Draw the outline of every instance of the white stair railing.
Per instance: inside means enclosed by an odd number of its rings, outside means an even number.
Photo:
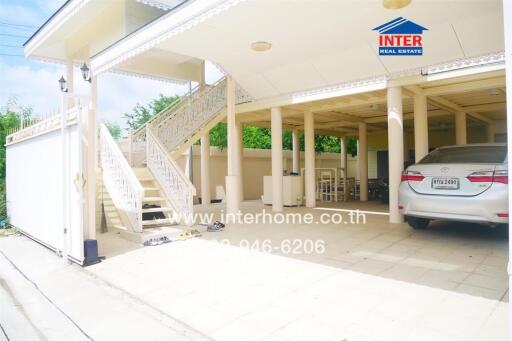
[[[112,200],[119,212],[121,216],[126,218],[134,232],[142,232],[142,206],[144,191],[142,186],[116,143],[105,125],[101,123],[100,130],[100,153],[104,184],[109,193]]]
[[[157,120],[152,121],[149,125],[168,152],[171,152],[188,139],[217,115],[226,105],[226,86],[227,80],[225,77],[203,91],[192,97],[167,115]],[[236,105],[250,100],[249,95],[239,87],[236,88]]]
[[[193,197],[196,193],[196,189],[181,169],[179,165],[169,156],[163,145],[159,142],[150,127],[147,127],[146,137],[147,151],[147,166],[153,175],[155,179],[160,185],[167,199],[177,215],[176,222],[188,225],[192,224],[193,204]]]
[[[146,136],[146,127],[150,126],[152,130],[168,152],[172,152],[177,146],[186,141],[195,133],[213,119],[219,111],[226,106],[226,78],[224,77],[215,83],[207,86],[194,88],[192,92],[180,98],[180,100],[165,109],[156,115],[143,126],[131,134],[133,152],[145,148]],[[237,86],[236,91],[236,104],[244,103],[251,100],[250,96],[241,88]],[[145,161],[138,157],[134,157],[134,166]]]

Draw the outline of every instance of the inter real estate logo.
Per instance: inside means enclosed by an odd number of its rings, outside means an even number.
[[[428,29],[402,17],[400,17],[372,29],[379,32],[379,55],[384,56],[396,55],[397,56],[419,56],[423,55],[423,50],[422,39],[423,31]]]

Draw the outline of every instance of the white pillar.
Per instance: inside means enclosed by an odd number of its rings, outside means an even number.
[[[359,168],[360,190],[360,201],[368,201],[368,158],[367,135],[367,124],[364,122],[359,122],[359,159]]]
[[[462,145],[467,144],[467,139],[466,118],[466,113],[464,112],[456,112],[455,115],[455,128],[456,144],[458,145]]]
[[[236,214],[239,210],[239,200],[238,159],[239,155],[238,150],[238,131],[236,126],[235,105],[235,83],[231,76],[227,76],[226,102],[227,108],[227,153],[228,158],[227,162],[228,166],[228,174],[226,177],[226,210],[228,214]]]
[[[494,142],[495,134],[495,123],[493,122],[491,122],[487,124],[486,129],[487,141],[488,143],[492,143]]]
[[[272,183],[272,210],[275,212],[281,212],[283,209],[283,161],[282,138],[282,117],[281,108],[275,107],[271,109],[271,141]]]
[[[512,1],[504,0],[503,2],[504,28],[505,45],[506,89],[512,89]],[[509,104],[512,103],[512,91],[506,91],[507,107],[507,142],[508,146],[512,146],[512,106]],[[509,262],[507,268],[509,279],[509,287],[512,287],[512,265],[510,261],[512,258],[512,239],[509,237]],[[512,325],[512,305],[508,304],[508,341],[512,340],[512,332],[510,332]],[[508,169],[512,169],[512,148],[508,148]],[[512,191],[508,191],[508,211],[512,213]],[[509,236],[512,235],[512,224],[509,223]],[[512,174],[510,171],[508,182],[511,183],[512,179]]]
[[[243,143],[243,124],[237,121],[236,122],[236,129],[237,135],[236,139],[237,143],[236,147],[237,153],[237,162],[236,167],[237,165],[238,185],[238,199],[241,203],[244,199],[243,175],[243,150],[244,152]]]
[[[292,131],[292,172],[296,173],[300,173],[300,148],[299,131],[295,129],[293,130]]]
[[[311,112],[306,112],[304,115],[304,126],[305,148],[305,174],[304,174],[306,206],[312,208],[316,206],[315,190],[315,158],[314,123],[314,114]]]
[[[68,92],[67,101],[67,107],[71,109],[74,105],[74,100],[73,96],[74,92],[74,81],[73,64],[73,60],[71,59],[67,59],[66,62],[66,79]]]
[[[211,203],[210,165],[210,143],[209,130],[201,138],[201,198],[203,206],[208,205]]]
[[[86,171],[87,205],[87,220],[88,226],[84,233],[86,239],[96,239],[96,181],[97,159],[97,96],[97,77],[92,75],[90,86],[90,100],[87,121],[87,167]]]
[[[419,162],[424,156],[428,154],[428,127],[427,104],[427,97],[424,95],[414,95],[414,138],[415,158],[415,162]]]
[[[388,118],[388,143],[389,165],[389,203],[390,223],[399,223],[403,222],[403,218],[399,211],[398,206],[399,204],[398,191],[401,179],[401,174],[403,170],[403,123],[402,100],[402,89],[399,87],[390,87],[387,92]]]
[[[347,138],[345,137],[341,137],[340,140],[340,153],[341,165],[340,165],[343,171],[343,177],[344,201],[348,200],[347,199],[348,193],[347,183],[346,181],[348,173],[347,164]]]

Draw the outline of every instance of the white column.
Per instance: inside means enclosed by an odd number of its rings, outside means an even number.
[[[243,143],[243,124],[237,121],[236,122],[236,129],[237,135],[236,139],[237,143],[236,147],[237,153],[237,163],[238,187],[238,199],[241,203],[244,199],[243,175],[243,150],[244,152]]]
[[[315,189],[315,156],[314,133],[314,114],[311,112],[306,112],[304,115],[304,126],[305,148],[305,181],[305,189],[306,207],[312,208],[316,206]]]
[[[491,122],[487,124],[486,129],[487,141],[488,143],[492,143],[494,142],[495,134],[495,123],[493,122]]]
[[[428,127],[427,104],[427,97],[424,95],[414,95],[414,138],[415,158],[415,162],[417,162],[423,158],[424,156],[428,154]]]
[[[462,145],[467,144],[467,139],[466,118],[466,113],[464,112],[456,112],[455,115],[455,130],[456,144],[458,145]]]
[[[348,173],[347,164],[347,138],[345,137],[341,137],[340,140],[340,153],[341,165],[340,165],[343,170],[343,177],[344,201],[348,200],[347,199],[348,192],[347,183],[346,181]]]
[[[272,210],[275,212],[281,212],[283,209],[283,161],[282,138],[282,117],[281,108],[275,107],[271,109],[271,151],[272,159],[271,157],[272,167]]]
[[[403,222],[403,218],[399,211],[398,206],[399,204],[398,191],[401,179],[401,174],[403,170],[403,123],[402,100],[402,89],[399,87],[390,87],[387,92],[388,118],[388,143],[389,165],[389,203],[390,223],[399,223]]]
[[[239,157],[238,148],[239,143],[238,132],[236,125],[235,106],[235,83],[231,76],[227,76],[227,87],[226,91],[227,111],[227,150],[228,158],[227,162],[228,166],[228,174],[226,177],[226,210],[228,214],[236,214],[239,210],[239,199],[238,158]]]
[[[504,0],[503,3],[504,26],[505,48],[506,86],[507,89],[512,89],[512,1],[508,0]],[[507,104],[507,142],[508,146],[512,146],[512,106]],[[507,270],[509,278],[509,287],[512,287],[512,266],[510,262],[512,258],[512,239],[509,237],[509,261]],[[508,341],[512,340],[512,334],[510,331],[512,327],[512,305],[508,304]],[[512,169],[512,148],[508,148],[508,169]],[[512,191],[508,191],[508,211],[512,213]],[[512,94],[511,90],[506,92],[507,103],[512,103]],[[509,223],[509,236],[512,235],[512,224]],[[512,174],[510,171],[508,182],[511,183],[512,179]]]
[[[66,79],[68,91],[67,102],[67,107],[71,109],[74,105],[74,100],[73,96],[74,92],[74,81],[73,64],[73,60],[71,59],[67,59],[66,62]]]
[[[292,172],[296,173],[300,173],[300,148],[299,131],[295,129],[293,130],[292,131]]]
[[[96,239],[96,181],[97,159],[97,96],[97,77],[92,75],[90,86],[90,101],[87,122],[87,168],[86,172],[87,204],[87,221],[88,225],[87,229],[84,229],[85,239]]]
[[[208,205],[211,203],[210,165],[210,143],[209,130],[201,138],[201,198],[203,206]]]
[[[367,124],[364,122],[359,122],[359,159],[359,168],[360,190],[360,201],[368,201],[368,158],[367,135]]]

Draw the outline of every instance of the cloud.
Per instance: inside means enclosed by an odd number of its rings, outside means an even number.
[[[1,83],[9,85],[0,89],[0,105],[5,104],[10,97],[16,97],[21,105],[31,106],[35,115],[46,115],[57,110],[60,105],[61,95],[57,81],[64,72],[64,67],[57,65],[45,65],[38,67],[32,63],[32,65],[10,65],[0,62]],[[119,122],[123,127],[125,123],[122,113],[129,112],[137,103],[146,104],[161,94],[166,95],[183,94],[188,90],[188,86],[176,85],[176,84],[135,77],[113,74],[104,74],[99,76],[98,83],[98,113],[99,119]],[[74,93],[87,101],[89,94],[89,83],[82,80],[79,69],[75,67],[74,74]]]

